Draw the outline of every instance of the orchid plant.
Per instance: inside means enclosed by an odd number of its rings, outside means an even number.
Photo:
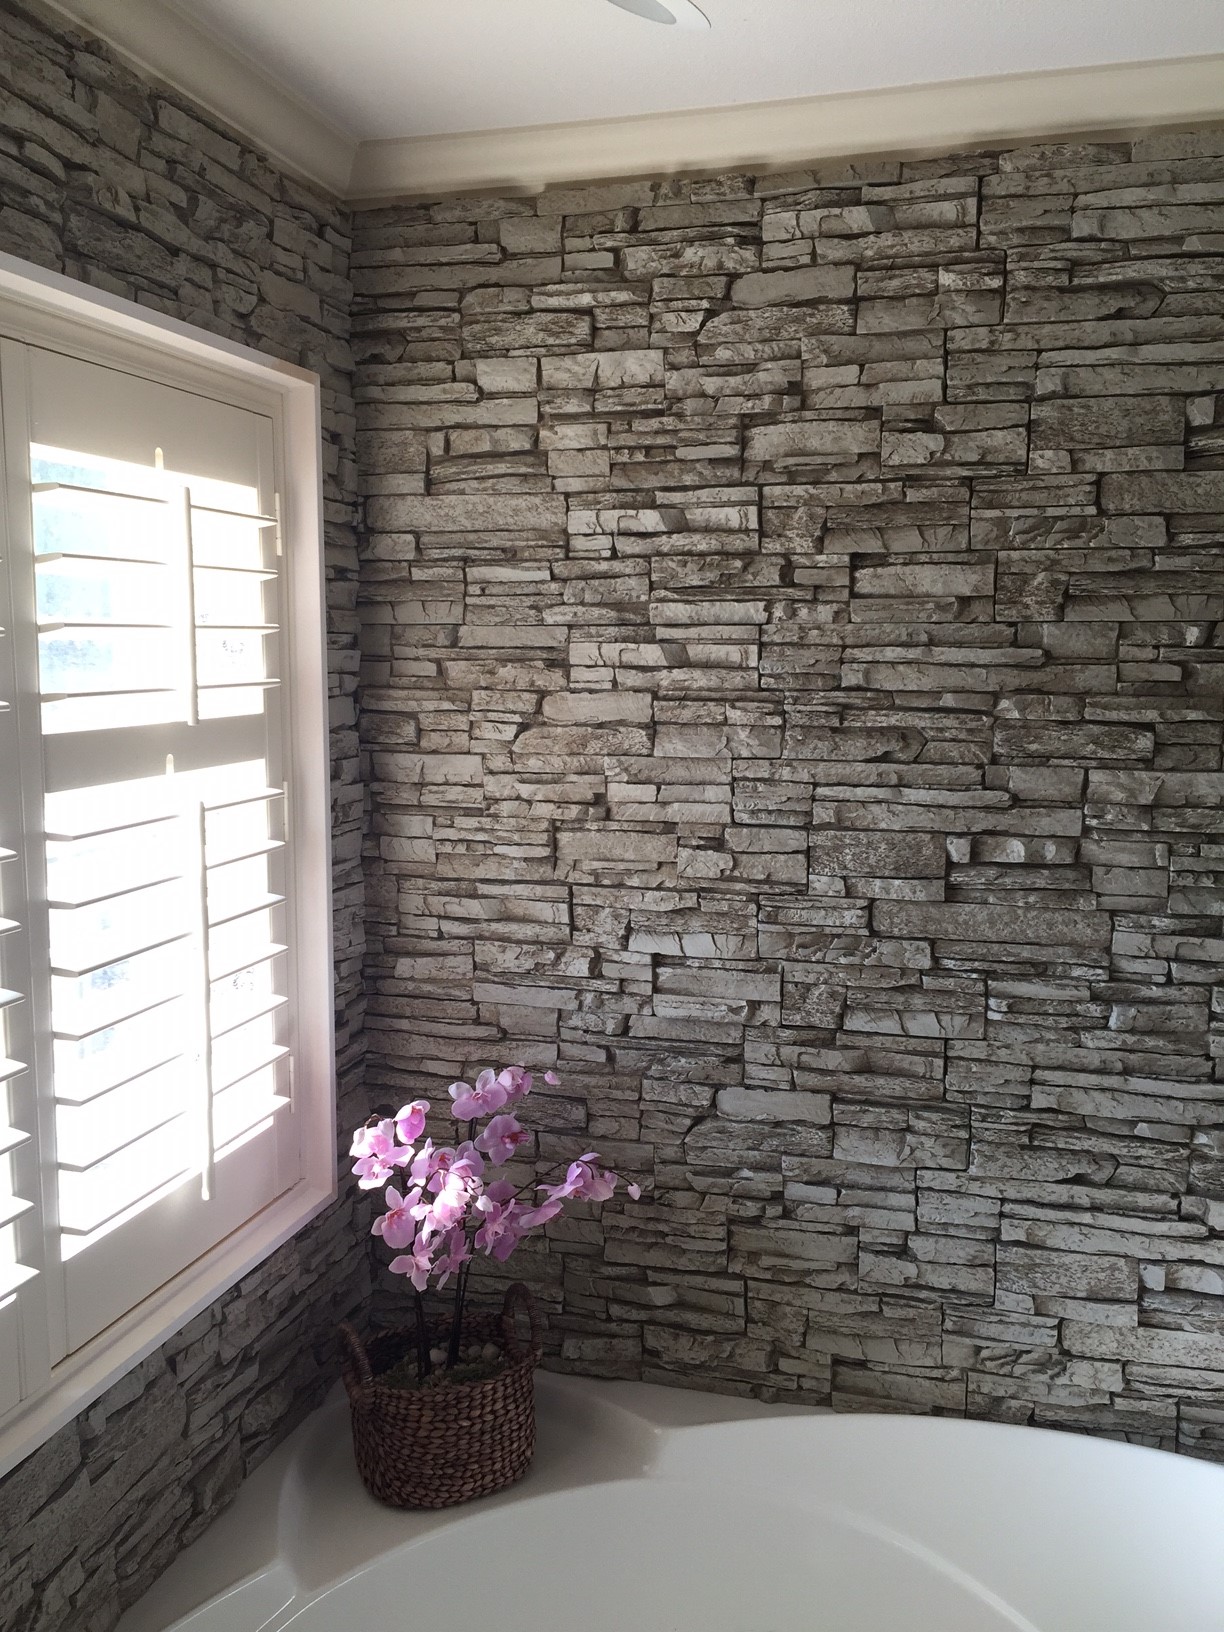
[[[429,1101],[413,1100],[392,1116],[375,1116],[355,1131],[350,1153],[361,1190],[384,1189],[385,1211],[374,1220],[371,1230],[393,1254],[388,1268],[409,1280],[415,1295],[419,1378],[429,1375],[432,1367],[422,1296],[431,1285],[441,1289],[454,1278],[454,1300],[446,1364],[452,1370],[460,1355],[469,1268],[478,1252],[504,1263],[527,1235],[544,1227],[574,1201],[601,1203],[611,1197],[620,1179],[616,1173],[601,1166],[598,1154],[591,1150],[569,1163],[560,1182],[534,1182],[518,1185],[506,1176],[494,1177],[531,1138],[516,1112],[533,1087],[532,1073],[513,1064],[500,1070],[483,1069],[473,1085],[459,1080],[449,1086],[450,1114],[465,1126],[466,1138],[454,1146],[438,1146],[428,1137],[420,1144],[430,1109]],[[634,1201],[642,1194],[636,1184],[627,1184],[627,1192]],[[543,1081],[555,1087],[560,1079],[548,1070]]]

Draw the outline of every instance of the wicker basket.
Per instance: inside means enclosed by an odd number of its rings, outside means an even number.
[[[535,1304],[523,1283],[508,1288],[500,1315],[468,1314],[464,1334],[474,1342],[498,1341],[508,1356],[508,1365],[494,1376],[478,1381],[408,1391],[380,1383],[379,1376],[415,1347],[415,1331],[399,1330],[378,1334],[366,1347],[347,1322],[339,1328],[344,1345],[343,1379],[350,1400],[355,1459],[364,1485],[375,1497],[393,1507],[427,1509],[448,1507],[498,1490],[521,1478],[532,1461],[535,1438],[533,1374],[541,1354]],[[525,1312],[531,1335],[525,1345],[514,1324],[516,1306]],[[446,1339],[450,1322],[433,1323],[428,1336],[432,1346]]]

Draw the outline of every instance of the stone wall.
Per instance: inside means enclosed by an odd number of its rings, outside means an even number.
[[[349,339],[349,220],[332,201],[300,186],[174,95],[143,84],[48,11],[5,2],[0,4],[0,248],[315,370],[323,380],[332,699],[338,1041],[344,1126],[365,1114],[358,1090],[362,1048],[360,836],[363,816],[355,733],[356,555],[353,529],[354,461]],[[347,1200],[310,1227],[127,1376],[0,1484],[0,1625],[8,1632],[106,1632],[172,1557],[229,1501],[242,1478],[319,1399],[336,1372],[330,1339],[335,1319],[363,1296],[362,1257]]]
[[[368,850],[371,1082],[389,1100],[505,1057],[558,1066],[563,1090],[535,1100],[542,1158],[589,1141],[648,1187],[642,1204],[552,1229],[545,1249],[521,1258],[549,1306],[556,1365],[862,1410],[936,1411],[1087,1430],[1224,1458],[1224,1093],[1219,1069],[1224,678],[1224,132],[900,162],[829,164],[799,174],[615,185],[380,210],[356,218],[359,441],[365,486],[363,730],[373,808]]]
[[[373,1097],[432,1087],[493,1056],[558,1066],[563,1088],[535,1098],[542,1161],[587,1138],[648,1187],[643,1204],[560,1225],[517,1259],[549,1306],[554,1365],[860,1409],[932,1410],[1089,1429],[1224,1458],[1224,1102],[1219,1067],[1224,415],[1224,137],[1220,133],[695,182],[646,183],[377,211],[358,218],[365,735],[373,805],[367,854]],[[0,0],[0,247],[317,370],[324,379],[342,1127],[364,1114],[354,446],[349,353],[349,218],[172,94],[143,83],[37,5]],[[0,1484],[0,1624],[17,1632],[104,1632],[310,1405],[331,1376],[330,1327],[365,1290],[347,1201],[262,1266]]]

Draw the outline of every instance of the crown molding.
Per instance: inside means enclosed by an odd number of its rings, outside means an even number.
[[[54,9],[76,24],[107,42],[129,65],[176,90],[220,119],[293,173],[344,199],[347,195],[358,142],[280,84],[246,56],[228,46],[163,0],[48,0]]]
[[[476,191],[533,193],[555,184],[739,170],[764,173],[830,159],[872,155],[908,156],[1072,135],[1134,135],[1156,127],[1191,126],[1224,119],[1224,54],[1036,72],[608,119],[358,142],[240,53],[230,48],[165,0],[48,0],[55,10],[107,42],[131,65],[177,90],[245,136],[288,169],[357,207]]]
[[[358,147],[348,197],[356,207],[470,191],[536,192],[552,184],[731,170],[767,172],[843,156],[937,154],[963,148],[1077,134],[1137,134],[1158,126],[1201,124],[1224,117],[1224,54],[923,84],[818,97],[592,121],[364,142]]]

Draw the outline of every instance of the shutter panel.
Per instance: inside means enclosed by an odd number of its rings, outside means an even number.
[[[79,1347],[289,1188],[300,1175],[289,1088],[281,696],[278,681],[278,576],[271,421],[258,414],[110,369],[30,348],[30,504],[44,772],[44,831],[54,1071],[54,1167],[64,1312],[53,1360]]]
[[[29,934],[30,918],[22,853],[24,816],[19,769],[21,758],[16,701],[18,696],[12,553],[0,505],[0,1413],[9,1410],[44,1381],[47,1368],[44,1291],[39,1274],[42,1261],[42,1221],[39,1213],[38,1106],[35,1095]],[[6,464],[0,460],[6,488],[9,480]]]

